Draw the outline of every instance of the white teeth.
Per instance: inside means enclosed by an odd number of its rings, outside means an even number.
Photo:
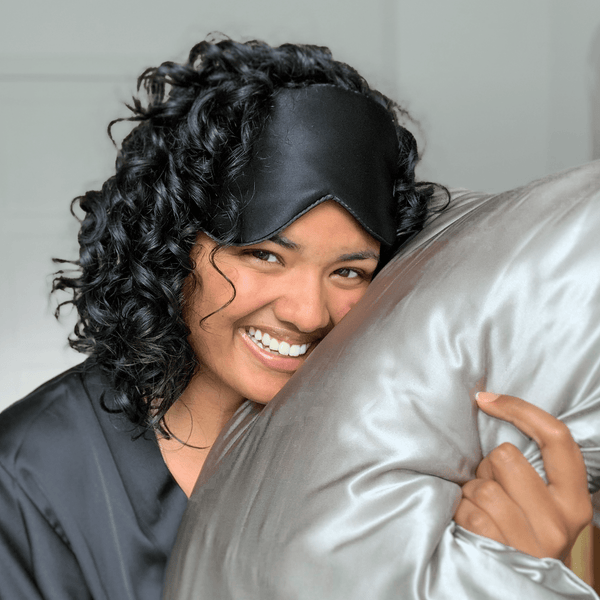
[[[250,327],[248,330],[249,338],[260,347],[281,354],[279,355],[297,357],[305,354],[310,346],[310,344],[304,344],[300,345],[296,344],[291,345],[287,342],[283,341],[281,342],[275,338],[271,337],[267,332],[263,334],[260,330]]]

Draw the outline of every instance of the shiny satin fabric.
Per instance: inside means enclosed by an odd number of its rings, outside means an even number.
[[[332,198],[346,208],[374,238],[391,247],[396,241],[396,221],[397,203],[394,196],[394,182],[396,177],[399,148],[398,136],[391,115],[382,105],[360,93],[325,84],[316,84],[305,87],[280,89],[274,96],[272,112],[257,142],[250,164],[234,182],[229,191],[243,202],[240,237],[230,242],[241,245],[253,244],[271,237],[318,204]],[[233,225],[226,211],[220,211],[214,223],[206,232],[218,241],[226,238]]]
[[[141,436],[122,414],[111,414],[101,408],[102,399],[111,407],[112,393],[98,369],[83,363],[48,382],[0,414],[0,600],[158,600],[162,594],[164,571],[187,499],[172,477],[163,460],[154,436]]]
[[[503,441],[515,443],[542,474],[540,449],[512,426],[477,410],[473,395],[482,389],[523,397],[565,420],[583,451],[592,490],[600,485],[600,164],[596,162],[496,196],[456,191],[451,206],[430,224],[375,279],[364,298],[325,339],[280,394],[262,411],[248,402],[233,419],[210,454],[185,513],[167,571],[166,600],[209,598],[245,600],[434,600],[526,598],[532,600],[597,598],[594,592],[557,560],[535,558],[457,527],[452,518],[461,496],[460,485],[472,477],[483,456]]]

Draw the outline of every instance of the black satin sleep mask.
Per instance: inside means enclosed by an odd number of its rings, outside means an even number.
[[[250,164],[229,188],[230,192],[242,200],[241,233],[232,243],[236,245],[248,245],[269,239],[319,203],[332,199],[348,210],[372,236],[387,246],[393,245],[396,237],[395,224],[396,204],[393,192],[398,154],[398,141],[394,123],[386,109],[375,101],[357,92],[348,91],[332,85],[317,84],[302,88],[282,89],[275,94],[271,114],[259,138]],[[225,240],[233,222],[221,216],[206,232],[217,240]]]

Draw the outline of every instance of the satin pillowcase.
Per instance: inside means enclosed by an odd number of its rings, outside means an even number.
[[[434,220],[376,278],[365,297],[315,351],[300,372],[262,412],[249,402],[238,412],[211,453],[186,512],[168,571],[166,598],[272,599],[382,600],[484,598],[594,598],[594,593],[557,560],[534,558],[458,528],[451,519],[460,497],[460,484],[470,479],[483,456],[503,441],[515,443],[542,474],[543,467],[538,447],[513,427],[477,411],[473,395],[481,389],[523,397],[565,420],[584,453],[591,490],[600,486],[600,163],[593,163],[495,196],[462,191],[454,193],[451,206]]]

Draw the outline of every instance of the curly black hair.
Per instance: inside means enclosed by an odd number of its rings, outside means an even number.
[[[397,201],[397,245],[424,226],[433,185],[415,182],[415,167],[419,159],[415,137],[398,122],[408,114],[395,103],[370,87],[352,67],[334,60],[326,47],[286,44],[274,48],[260,41],[239,43],[226,39],[214,42],[205,40],[193,47],[185,64],[169,62],[145,71],[138,80],[138,92],[145,91],[145,101],[136,96],[128,107],[134,116],[111,122],[109,129],[118,121],[138,123],[121,144],[116,163],[116,173],[97,191],[90,191],[74,200],[85,214],[79,232],[80,256],[75,262],[77,272],[58,271],[52,289],[72,292],[72,299],[58,305],[74,304],[79,317],[69,344],[86,355],[104,371],[116,395],[113,409],[124,413],[134,425],[169,435],[163,420],[167,411],[183,392],[199,365],[188,340],[189,330],[183,317],[184,283],[194,268],[190,256],[198,234],[222,210],[234,216],[240,212],[239,201],[226,190],[251,160],[253,146],[266,120],[277,89],[328,83],[369,96],[388,110],[396,123],[399,151],[398,177],[394,188]]]

